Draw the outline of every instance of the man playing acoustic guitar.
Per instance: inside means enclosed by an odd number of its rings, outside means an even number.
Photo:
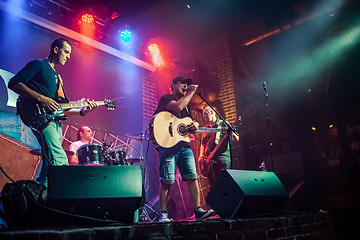
[[[199,187],[197,179],[198,177],[195,164],[194,156],[189,142],[182,141],[170,148],[163,147],[159,145],[156,147],[159,154],[160,164],[160,175],[161,181],[159,194],[160,198],[160,205],[161,215],[159,219],[160,222],[170,222],[167,211],[167,207],[170,185],[174,183],[175,179],[175,166],[178,166],[183,181],[186,181],[187,183],[194,208],[195,218],[197,220],[201,220],[213,215],[214,211],[213,210],[205,211],[200,206]],[[165,94],[161,96],[156,110],[154,115],[167,111],[179,118],[193,118],[189,103],[199,86],[191,84],[193,79],[187,79],[183,77],[177,77],[172,80],[171,89],[171,94]],[[183,132],[193,132],[197,130],[199,125],[197,122],[191,121],[183,127],[187,129]],[[179,129],[172,129],[173,123],[171,122],[167,128],[168,133],[170,133],[173,137]]]
[[[23,102],[31,102],[27,106],[33,106],[36,111],[33,115],[44,116],[46,124],[42,125],[38,124],[42,119],[37,119],[29,124],[41,147],[42,155],[42,166],[37,176],[36,180],[47,187],[47,170],[49,165],[68,165],[68,158],[62,146],[62,130],[59,118],[53,117],[53,113],[57,111],[59,107],[59,102],[69,102],[64,93],[62,79],[55,69],[55,65],[64,65],[70,58],[72,48],[71,43],[67,40],[59,37],[52,42],[49,56],[45,59],[39,59],[31,61],[12,78],[8,84],[9,88],[20,95],[17,102],[18,112],[22,120],[27,119],[26,112],[27,108],[19,109],[19,105]],[[93,101],[88,101],[85,109],[73,109],[66,111],[66,115],[70,115],[79,114],[83,116],[97,107],[97,103]],[[28,119],[34,119],[35,116],[30,116]]]

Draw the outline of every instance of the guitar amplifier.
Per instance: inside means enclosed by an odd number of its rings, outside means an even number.
[[[48,190],[49,198],[48,205],[53,208],[70,213],[81,215],[98,219],[105,219],[114,220],[122,222],[137,222],[137,210],[140,208],[143,196],[141,166],[50,166],[48,172]]]

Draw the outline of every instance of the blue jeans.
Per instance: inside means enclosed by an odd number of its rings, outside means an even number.
[[[195,162],[193,153],[190,147],[183,147],[175,150],[173,149],[167,149],[159,147],[158,150],[160,161],[160,176],[161,182],[168,184],[174,183],[175,179],[175,167],[178,166],[179,171],[182,177],[182,180],[185,181],[189,179],[197,179],[198,177],[196,170]]]
[[[68,165],[68,159],[66,154],[62,146],[62,129],[61,125],[59,121],[51,121],[47,127],[40,131],[32,130],[37,139],[41,147],[42,157],[42,164],[40,169],[35,180],[41,183],[47,187],[47,174],[48,166],[53,165],[55,166]]]

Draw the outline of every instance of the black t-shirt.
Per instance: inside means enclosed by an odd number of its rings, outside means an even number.
[[[31,89],[43,95],[56,100],[58,87],[59,82],[58,75],[46,59],[38,59],[30,62],[23,68],[12,78],[10,80],[7,87],[12,88],[16,84],[20,82],[24,84]]]
[[[159,101],[158,106],[154,114],[155,115],[160,112],[165,111],[169,111],[165,109],[165,107],[169,102],[173,101],[177,101],[177,99],[171,94],[165,94],[161,96]],[[173,114],[177,117],[179,118],[190,117],[192,120],[193,118],[191,110],[190,105],[187,105],[187,107],[183,109],[180,113],[170,112]]]

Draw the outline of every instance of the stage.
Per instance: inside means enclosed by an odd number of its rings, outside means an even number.
[[[176,221],[168,223],[149,222],[129,224],[86,225],[53,227],[47,228],[43,227],[21,228],[15,228],[0,232],[0,239],[4,240],[25,239],[39,239],[43,240],[47,239],[58,240],[83,239],[101,240],[112,239],[218,239],[224,239],[228,240],[235,239],[336,239],[334,231],[333,221],[330,214],[323,212],[313,214],[297,213],[284,213],[279,216],[273,217],[243,218],[230,219],[220,218],[209,219],[204,221]]]

